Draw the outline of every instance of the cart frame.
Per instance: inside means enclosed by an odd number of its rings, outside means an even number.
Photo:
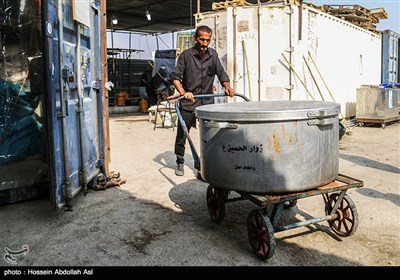
[[[363,182],[348,176],[342,174],[338,174],[334,181],[310,190],[299,192],[284,194],[265,195],[249,193],[240,191],[235,191],[240,197],[229,198],[229,193],[235,190],[230,190],[216,187],[209,185],[207,189],[207,207],[212,221],[219,223],[222,221],[225,215],[225,204],[237,201],[249,200],[261,208],[253,210],[248,214],[247,225],[249,241],[256,255],[261,259],[265,261],[273,256],[276,244],[275,242],[274,233],[318,223],[326,220],[333,232],[339,236],[346,237],[354,234],[358,226],[358,214],[354,203],[346,193],[349,188],[358,188],[363,186]],[[281,226],[277,226],[284,208],[294,207],[299,199],[311,197],[317,195],[322,195],[325,203],[325,216],[318,217],[295,223]],[[268,215],[267,207],[273,206],[271,213]]]

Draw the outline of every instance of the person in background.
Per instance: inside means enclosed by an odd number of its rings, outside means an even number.
[[[180,102],[180,112],[188,130],[196,123],[195,108],[201,105],[210,104],[214,103],[214,97],[194,99],[196,95],[213,94],[213,86],[215,75],[217,76],[227,95],[233,97],[235,93],[230,84],[230,80],[220,61],[218,54],[215,49],[208,47],[211,41],[212,35],[212,30],[207,26],[202,25],[196,28],[194,37],[196,44],[191,48],[185,50],[179,55],[175,69],[171,76],[172,82],[179,94],[184,97]],[[175,174],[178,176],[184,176],[184,156],[185,152],[186,136],[180,123],[179,122],[176,136],[174,150],[176,157],[176,163]],[[198,172],[197,178],[201,178]]]
[[[140,82],[140,86],[145,87],[148,85],[151,79],[152,75],[152,68],[150,64],[147,64],[143,73],[141,76]]]
[[[146,87],[146,90],[147,98],[149,106],[155,105],[157,102],[156,93],[155,95],[155,90],[151,84],[150,83],[152,76],[152,68],[150,64],[147,64],[145,69],[142,75],[141,74],[140,84],[142,87]]]
[[[181,53],[181,49],[180,48],[176,48],[175,52],[176,50],[176,57],[178,60],[178,58]]]
[[[170,84],[167,70],[165,65],[161,65],[159,69],[150,80],[150,83],[156,91],[161,86],[169,87]]]
[[[170,81],[169,76],[167,69],[165,65],[161,65],[159,69],[155,74],[150,81],[150,85],[154,88],[157,101],[161,101],[166,100],[166,99],[170,94]]]

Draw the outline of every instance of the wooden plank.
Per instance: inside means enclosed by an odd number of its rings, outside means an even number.
[[[313,196],[345,190],[352,188],[358,188],[363,186],[363,182],[359,180],[346,176],[347,175],[338,174],[335,180],[325,185],[310,190],[292,193],[272,195],[267,195],[257,194],[238,192],[242,197],[251,201],[257,205],[263,208],[267,206],[292,200],[310,197]]]
[[[103,127],[104,133],[104,145],[103,149],[104,157],[104,168],[107,176],[109,172],[109,164],[111,160],[110,155],[110,140],[109,117],[109,98],[108,91],[105,86],[105,82],[108,81],[108,74],[107,67],[108,69],[107,60],[107,43],[106,22],[107,18],[106,9],[106,0],[101,1],[100,10],[101,15],[100,16],[100,34],[102,34],[100,39],[101,41],[101,53],[102,77],[101,76],[102,104]]]
[[[227,1],[216,3],[212,3],[212,10],[221,10],[229,8],[227,7],[242,6],[248,6],[252,5],[244,0],[229,0]]]

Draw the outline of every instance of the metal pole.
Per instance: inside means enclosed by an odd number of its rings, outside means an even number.
[[[64,177],[64,187],[63,189],[65,197],[66,202],[66,206],[70,211],[71,205],[72,193],[71,188],[70,177],[69,158],[68,145],[67,126],[68,106],[68,99],[67,94],[69,91],[69,86],[66,80],[63,79],[63,71],[66,70],[63,65],[64,61],[63,57],[64,55],[64,50],[63,46],[64,42],[63,31],[63,13],[62,0],[58,0],[57,4],[58,16],[58,41],[59,63],[59,79],[60,84],[64,84],[60,88],[60,109],[61,111],[59,115],[62,119],[62,137],[63,151]]]
[[[258,66],[257,64],[258,70],[258,101],[261,101],[261,85],[262,81],[261,70],[261,38],[262,34],[261,30],[262,10],[261,2],[259,0],[258,4],[257,13],[257,19],[258,39],[257,43],[258,61]]]
[[[309,64],[308,63],[304,55],[303,54],[303,59],[307,67],[307,68],[309,71],[313,81],[315,84],[322,100],[322,101],[326,101],[325,100],[321,91],[320,87],[319,87],[317,82],[313,74]]]
[[[114,45],[113,34],[114,32],[112,28],[111,32],[111,36],[112,52],[112,73],[114,80],[115,78],[115,60]]]
[[[248,79],[248,81],[249,95],[250,101],[252,101],[251,84],[250,70],[248,62],[247,50],[246,49],[245,42],[244,40],[242,41],[243,51],[244,62],[245,64],[244,69],[248,69],[246,70],[248,71],[244,71],[243,75],[244,79],[244,95],[245,93],[245,79],[247,73]],[[248,72],[246,73],[244,72]]]
[[[131,93],[131,75],[133,71],[132,72],[131,65],[131,59],[132,49],[131,42],[132,32],[129,32],[129,54],[127,58],[128,58],[128,71],[129,75],[128,78],[128,97],[130,97]]]
[[[310,52],[311,51],[308,51],[308,55],[315,67],[318,73],[326,88],[332,99],[332,101],[336,102],[333,96],[333,95],[330,90],[325,81],[325,80],[322,75],[317,65]],[[345,124],[346,128],[350,129],[349,130],[349,133],[351,133],[351,128],[345,117],[344,117],[342,113],[340,113],[340,115]]]
[[[281,54],[287,63],[290,69],[296,76],[304,87],[307,92],[313,101],[314,100],[315,100],[311,93],[308,89],[307,87],[300,77],[296,72],[293,67],[293,66],[283,53]],[[291,100],[290,98],[289,100]],[[290,71],[289,72],[290,74]]]
[[[198,0],[197,1],[197,13],[200,13],[200,2],[202,1]]]
[[[84,113],[83,102],[84,96],[83,91],[81,67],[82,63],[81,52],[81,43],[80,28],[80,24],[76,22],[77,57],[77,76],[76,80],[78,87],[77,86],[78,92],[77,96],[78,98],[78,102],[76,110],[78,119],[79,131],[80,160],[80,180],[82,181],[84,193],[85,195],[88,191],[88,180],[87,171],[85,167],[86,163],[85,156],[85,149],[83,133],[84,131]]]
[[[233,7],[232,11],[233,21],[233,88],[237,88],[237,62],[236,64],[237,56],[237,31],[236,27],[237,23],[237,11],[236,7]]]
[[[159,50],[159,39],[157,34],[156,37],[157,50]]]

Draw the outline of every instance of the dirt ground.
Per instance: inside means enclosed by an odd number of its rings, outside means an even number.
[[[158,128],[154,130],[146,115],[134,113],[127,115],[111,115],[110,120],[111,146],[111,170],[119,172],[127,182],[121,186],[99,191],[91,190],[86,196],[79,194],[73,202],[73,211],[56,211],[51,208],[49,198],[44,198],[0,207],[1,236],[0,247],[5,254],[5,248],[20,250],[24,244],[29,245],[29,253],[16,256],[17,265],[8,264],[2,256],[0,262],[3,267],[16,266],[250,266],[255,267],[290,266],[400,266],[400,123],[392,123],[384,129],[379,126],[352,126],[350,135],[345,135],[340,142],[340,173],[362,180],[364,187],[350,189],[346,192],[354,202],[358,213],[358,229],[353,235],[343,238],[333,233],[327,222],[315,224],[275,233],[276,247],[273,257],[264,262],[255,256],[248,240],[246,221],[250,210],[258,208],[255,204],[247,200],[226,204],[226,216],[220,225],[211,221],[206,204],[206,191],[208,184],[196,179],[190,150],[187,144],[185,177],[174,176],[175,159],[173,148],[175,133],[171,128]],[[280,223],[292,223],[324,215],[323,198],[319,195],[298,200],[297,206],[284,211]],[[198,148],[198,129],[192,129],[191,135]]]

